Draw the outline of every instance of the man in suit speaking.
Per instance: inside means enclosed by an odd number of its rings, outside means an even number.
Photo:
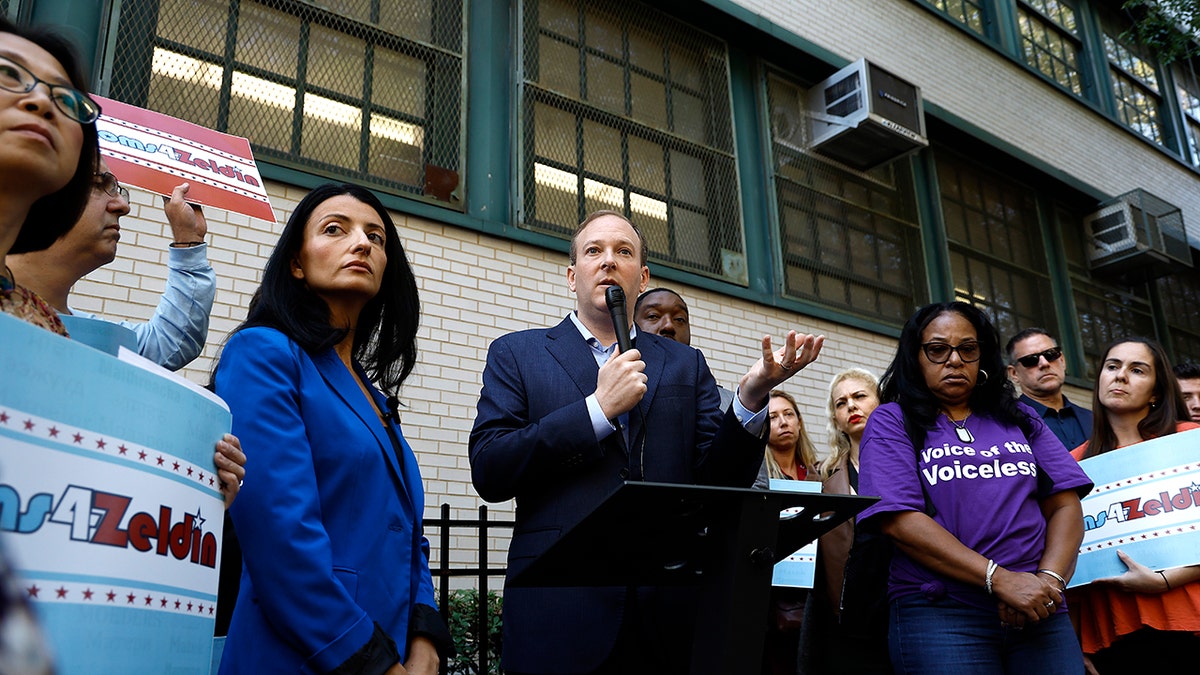
[[[734,404],[723,414],[716,384],[702,354],[684,344],[632,329],[637,347],[621,353],[604,293],[609,286],[620,285],[627,298],[636,298],[649,282],[644,236],[626,217],[606,210],[584,219],[572,240],[566,278],[578,307],[555,327],[517,332],[495,340],[489,350],[469,451],[474,486],[485,501],[517,500],[516,523],[509,551],[508,574],[510,580],[626,480],[750,487],[762,461],[769,392],[818,357],[824,338],[789,331],[783,347],[773,352],[769,336],[762,339],[762,356],[741,379]],[[505,585],[503,667],[509,673],[535,674],[612,673],[685,673],[689,665],[692,614],[678,592],[651,588],[516,588]]]

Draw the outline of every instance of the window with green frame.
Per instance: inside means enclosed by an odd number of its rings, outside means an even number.
[[[973,304],[990,315],[1003,340],[1025,328],[1037,325],[1055,333],[1057,324],[1054,318],[1052,296],[1034,190],[941,148],[934,151],[941,204],[949,247],[950,267],[956,299]]]
[[[1186,360],[1200,363],[1200,280],[1200,270],[1194,268],[1161,278],[1155,281],[1162,310],[1167,326],[1172,356],[1177,363]]]
[[[1152,309],[1146,284],[1123,285],[1117,280],[1099,273],[1093,274],[1087,267],[1085,236],[1081,217],[1060,207],[1055,213],[1062,236],[1077,324],[1087,371],[1085,375],[1088,381],[1094,380],[1105,347],[1115,339],[1131,335],[1156,336]]]
[[[1074,5],[1064,0],[1018,0],[1016,9],[1023,51],[1027,63],[1079,97],[1083,95],[1083,79],[1080,61],[1082,50]]]
[[[741,218],[733,142],[728,49],[724,42],[640,3],[605,0],[522,0],[519,5],[522,58],[520,129],[521,226],[567,239],[586,214],[599,209],[615,209],[628,215],[645,232],[652,261],[746,285],[744,233]]]
[[[844,168],[805,152],[807,131],[803,102],[806,90],[778,73],[767,75],[767,95],[770,114],[776,207],[779,218],[784,294],[898,327],[902,325],[915,307],[927,301],[914,182],[909,161],[903,159],[865,174]]]
[[[1115,19],[1103,20],[1103,41],[1108,62],[1108,68],[1118,119],[1144,137],[1158,144],[1164,144],[1164,134],[1161,116],[1161,92],[1154,62],[1132,46],[1122,43],[1118,38],[1124,28],[1117,25]]]
[[[353,180],[402,194],[423,195],[445,202],[459,200],[463,106],[463,0],[325,0],[319,4],[297,0],[139,0],[122,2],[109,96],[250,139],[258,158],[336,178]]]
[[[982,0],[922,0],[927,4],[932,6],[978,35],[985,36],[986,15]]]
[[[1200,167],[1200,76],[1197,72],[1196,64],[1189,60],[1174,65],[1174,78],[1176,85],[1176,90],[1186,131],[1185,136],[1186,149],[1185,156],[1193,166]]]

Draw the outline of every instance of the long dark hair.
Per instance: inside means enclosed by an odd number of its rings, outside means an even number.
[[[967,302],[932,303],[919,309],[911,316],[903,327],[895,357],[881,379],[881,402],[898,402],[903,410],[909,434],[921,436],[912,438],[915,444],[923,443],[925,433],[934,426],[943,407],[926,383],[920,360],[923,330],[936,318],[947,313],[954,313],[963,317],[975,328],[980,348],[979,369],[986,377],[976,385],[969,398],[969,404],[974,414],[988,416],[1002,423],[1016,425],[1027,435],[1032,433],[1032,424],[1017,406],[1015,387],[1006,376],[997,330],[984,313]]]
[[[81,216],[89,200],[94,183],[94,176],[98,162],[98,137],[95,122],[81,125],[83,140],[76,170],[70,181],[58,191],[44,196],[33,203],[9,252],[15,254],[43,250],[72,228]],[[17,25],[0,17],[0,33],[9,33],[30,41],[45,50],[61,64],[72,86],[84,92],[89,88],[88,79],[73,45],[63,36],[46,28]]]
[[[1092,434],[1084,453],[1084,459],[1117,448],[1117,439],[1100,398],[1100,377],[1103,372],[1104,363],[1113,349],[1121,344],[1134,343],[1145,345],[1152,355],[1155,381],[1152,394],[1157,403],[1151,407],[1148,413],[1138,424],[1138,431],[1141,438],[1147,440],[1175,433],[1177,423],[1181,420],[1188,420],[1190,416],[1183,399],[1182,391],[1163,348],[1155,340],[1142,336],[1133,336],[1113,341],[1107,346],[1101,359],[1093,392],[1092,409],[1094,413]]]
[[[419,323],[420,307],[416,279],[402,246],[394,223],[386,209],[374,194],[364,188],[350,184],[325,184],[313,190],[301,200],[289,219],[265,267],[261,285],[250,304],[247,318],[230,335],[246,328],[264,326],[277,329],[312,354],[332,348],[346,336],[348,330],[331,326],[328,304],[291,274],[291,264],[303,245],[305,228],[315,209],[330,198],[347,194],[376,210],[386,231],[384,248],[387,259],[379,292],[365,305],[359,316],[354,335],[353,356],[364,368],[370,378],[386,391],[394,392],[412,371],[417,358],[416,335]]]

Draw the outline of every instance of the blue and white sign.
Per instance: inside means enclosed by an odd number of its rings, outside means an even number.
[[[1147,441],[1083,460],[1080,464],[1095,484],[1095,488],[1082,502],[1085,530],[1072,587],[1089,583],[1096,579],[1119,575],[1127,570],[1116,554],[1118,548],[1143,565],[1158,570],[1200,563],[1200,428]]]
[[[146,366],[129,363],[0,313],[0,353],[7,355],[0,395],[0,539],[51,642],[60,673],[209,673],[215,617],[224,505],[213,463],[215,444],[230,427],[231,415],[221,402]]]
[[[818,542],[815,540],[804,547],[776,563],[774,567],[772,586],[812,589],[815,576],[817,546]],[[783,491],[819,493],[822,487],[821,482],[780,479],[770,479],[769,489]],[[803,510],[802,506],[783,510],[781,517],[796,515]]]

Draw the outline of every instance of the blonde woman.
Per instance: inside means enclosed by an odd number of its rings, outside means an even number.
[[[871,561],[871,551],[879,551],[878,545],[855,549],[856,531],[852,518],[822,537],[818,548],[817,575],[803,627],[802,656],[809,672],[891,673],[887,642],[887,606],[882,587],[877,587],[875,592],[857,581],[863,575],[886,578],[887,570],[881,560]],[[830,384],[828,406],[831,455],[821,466],[822,492],[828,494],[858,494],[859,458],[860,443],[870,415],[880,403],[878,378],[867,370],[852,368],[835,375]],[[848,563],[853,549],[856,566],[848,572]]]
[[[764,454],[764,470],[767,478],[799,480],[816,479],[818,472],[815,448],[807,433],[796,402],[792,396],[780,390],[771,390],[769,404],[770,435]]]

